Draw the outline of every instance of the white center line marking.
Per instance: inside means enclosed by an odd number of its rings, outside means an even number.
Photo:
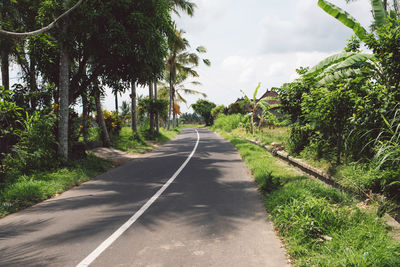
[[[127,221],[109,237],[104,241],[91,253],[76,266],[78,267],[84,267],[88,266],[117,239],[146,211],[169,186],[176,178],[185,167],[193,156],[199,144],[200,136],[196,128],[195,130],[197,134],[197,140],[195,145],[191,153],[185,161],[177,171],[173,175],[145,204]]]

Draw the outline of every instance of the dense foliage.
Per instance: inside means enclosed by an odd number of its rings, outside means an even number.
[[[207,100],[200,99],[195,103],[191,105],[192,107],[195,112],[203,117],[206,123],[206,126],[211,126],[213,123],[213,117],[211,113],[212,109],[216,107],[217,106],[213,103]]]
[[[136,125],[138,112],[140,129],[134,129],[129,138],[130,143],[144,143],[146,137],[162,141],[166,140],[165,132],[158,126],[165,125],[168,115],[168,98],[157,98],[156,82],[169,77],[164,77],[167,64],[166,58],[175,48],[172,44],[182,41],[175,27],[171,14],[182,12],[193,15],[195,4],[189,1],[151,0],[82,1],[72,0],[22,0],[20,1],[0,1],[0,59],[2,82],[4,86],[0,86],[0,187],[12,187],[12,183],[27,182],[20,176],[33,175],[35,180],[37,172],[50,172],[57,168],[65,167],[73,160],[87,157],[85,150],[99,145],[110,146],[112,142],[121,138],[121,130],[124,124]],[[116,112],[103,111],[102,100],[106,97],[105,92],[110,87],[115,95]],[[117,96],[128,89],[132,90],[131,97],[132,101],[123,103],[122,114],[118,114],[118,101]],[[20,68],[20,84],[10,84],[9,69],[14,64]],[[137,102],[136,89],[138,85],[150,87],[150,97]],[[192,68],[184,76],[180,75],[179,82],[183,83],[188,76],[198,76],[193,69],[198,63],[181,62],[184,68]],[[183,60],[193,60],[195,54],[188,53],[188,49],[182,48]],[[55,24],[53,20],[75,5],[73,11]],[[81,103],[82,107],[82,115],[76,112],[76,106]],[[206,53],[205,47],[199,47],[196,53]],[[148,136],[143,134],[144,129],[154,133]],[[179,88],[185,93],[194,93],[186,88]],[[15,33],[12,38],[3,30]],[[51,28],[47,26],[52,24],[57,25]],[[41,33],[34,34],[39,28]],[[33,183],[40,187],[41,183]]]
[[[393,11],[391,16],[380,18],[376,16],[381,7],[373,5],[376,23],[370,33],[365,32],[358,36],[361,40],[354,37],[350,40],[343,53],[337,54],[327,58],[311,69],[303,68],[298,70],[299,78],[293,82],[283,85],[279,90],[283,109],[290,115],[292,124],[289,141],[287,147],[293,153],[298,154],[305,150],[317,159],[324,158],[337,164],[348,163],[353,161],[364,162],[369,170],[377,176],[373,179],[365,180],[367,184],[359,186],[381,192],[385,192],[389,197],[398,198],[400,190],[399,170],[396,158],[398,154],[400,144],[398,138],[400,121],[398,113],[400,109],[399,103],[400,99],[399,81],[400,65],[400,20]],[[335,7],[326,1],[319,1],[320,6],[331,15]],[[360,40],[364,43],[374,54],[362,54],[359,50]],[[337,17],[343,23],[354,19],[344,14]],[[374,169],[381,169],[378,174]]]

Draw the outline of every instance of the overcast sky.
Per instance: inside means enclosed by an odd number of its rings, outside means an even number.
[[[218,104],[228,105],[242,96],[240,89],[250,96],[260,81],[262,86],[259,94],[272,87],[280,87],[283,83],[292,81],[297,77],[295,70],[301,66],[312,66],[324,58],[343,49],[346,43],[346,39],[350,38],[352,31],[319,8],[316,0],[201,0],[196,0],[198,7],[194,17],[183,16],[177,20],[178,26],[186,31],[186,36],[193,48],[199,45],[204,45],[208,50],[206,57],[211,60],[212,67],[199,66],[200,80],[203,85],[197,88],[206,93],[209,100]],[[332,0],[331,2],[343,8],[355,17],[364,27],[368,28],[372,19],[370,8],[370,1],[362,0],[348,4],[343,0]],[[190,97],[190,103],[195,102],[197,98]]]
[[[229,105],[242,95],[240,89],[250,96],[260,81],[262,86],[259,95],[272,87],[280,87],[283,83],[293,81],[296,77],[296,68],[303,66],[312,66],[324,58],[343,49],[346,43],[346,39],[350,38],[352,31],[319,8],[316,0],[193,0],[198,6],[194,17],[183,16],[176,19],[177,27],[186,31],[186,37],[194,50],[199,45],[205,46],[209,52],[203,56],[211,60],[211,67],[201,66],[198,69],[202,85],[195,88],[207,94],[209,100],[217,104]],[[372,19],[370,8],[370,1],[362,0],[348,4],[343,0],[330,0],[335,4],[352,14],[364,27],[368,28]],[[114,110],[114,98],[110,93],[104,102],[104,108]],[[195,102],[199,97],[188,96],[189,105]],[[139,89],[138,93],[146,95],[147,89]],[[119,101],[129,99],[128,93],[121,97]],[[183,103],[180,108],[184,112],[189,111]]]

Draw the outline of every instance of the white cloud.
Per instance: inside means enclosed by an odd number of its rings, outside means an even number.
[[[263,88],[268,89],[281,86],[285,82],[290,82],[297,76],[296,69],[302,66],[312,66],[316,64],[324,58],[330,55],[330,53],[322,52],[291,52],[293,53],[275,54],[267,54],[255,56],[230,56],[224,59],[218,71],[216,77],[212,77],[213,79],[217,79],[226,86],[239,93],[241,89],[250,94],[257,84],[258,82],[262,82]],[[219,92],[213,92],[211,95],[217,96]]]
[[[282,16],[282,14],[268,13],[260,20],[261,33],[260,50],[263,53],[284,53],[298,51],[321,51],[328,52],[340,50],[344,45],[346,41],[352,34],[352,30],[348,28],[332,18],[316,5],[315,1],[303,0],[299,0],[294,6],[294,11],[291,16]]]
[[[183,17],[177,20],[178,26],[186,30],[188,39],[193,47],[200,45],[206,46],[209,51],[206,56],[212,63],[211,68],[203,66],[199,68],[200,80],[203,85],[196,88],[208,94],[208,99],[218,104],[228,105],[242,95],[240,90],[245,91],[249,96],[260,81],[262,85],[262,90],[280,86],[284,83],[293,81],[297,77],[296,68],[303,66],[312,66],[333,53],[340,51],[345,45],[345,40],[350,37],[352,32],[317,6],[317,0],[249,0],[245,1],[213,0],[197,0],[198,8],[193,18]],[[346,10],[367,28],[371,19],[369,1],[358,1],[348,4],[343,0],[330,1]],[[113,106],[113,96],[109,95],[106,105],[110,110]],[[188,104],[194,103],[199,97],[187,96]],[[147,90],[139,89],[140,93],[146,94]],[[189,110],[182,104],[182,112]]]

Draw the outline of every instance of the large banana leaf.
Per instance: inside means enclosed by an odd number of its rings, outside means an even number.
[[[320,62],[315,66],[308,71],[305,75],[309,76],[310,75],[321,72],[330,66],[332,66],[332,65],[342,61],[356,54],[353,52],[344,52],[342,53],[336,54],[328,57]]]
[[[362,63],[363,63],[368,60],[373,58],[373,54],[358,53],[349,57],[335,65],[334,65],[325,71],[320,74],[320,75],[324,75],[328,73],[333,73],[339,70],[345,69],[360,65]]]
[[[387,22],[386,15],[387,17],[386,12],[383,3],[381,0],[371,0],[372,10],[373,8],[373,13],[375,21],[375,25],[378,27],[380,27],[384,25]]]
[[[255,90],[253,94],[253,100],[255,104],[257,97],[256,99],[258,92],[258,91],[261,85],[261,83],[259,83]]]
[[[346,69],[344,70],[339,70],[334,73],[332,73],[325,75],[322,79],[317,82],[317,85],[322,86],[323,86],[332,82],[333,82],[356,76],[360,76],[365,75],[365,73],[359,69]]]
[[[362,40],[364,40],[365,36],[366,36],[367,32],[350,14],[331,3],[327,1],[323,0],[318,0],[318,5],[326,12],[341,22],[348,27],[352,29],[357,36]]]

